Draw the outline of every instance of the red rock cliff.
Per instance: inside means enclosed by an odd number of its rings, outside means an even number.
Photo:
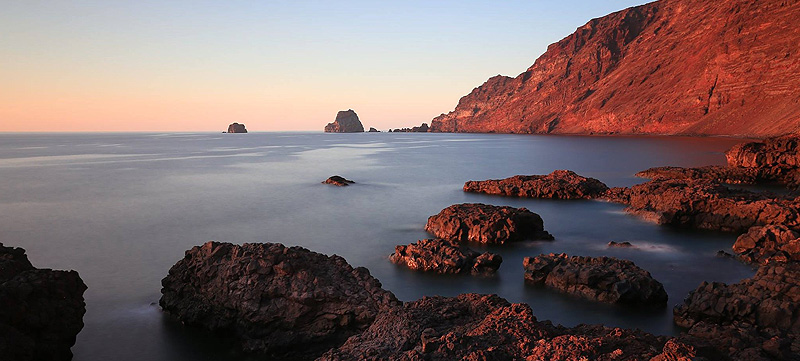
[[[463,97],[453,112],[432,119],[432,132],[484,132],[582,134],[600,133],[769,136],[800,131],[800,32],[800,0],[663,0],[617,12],[588,22],[574,33],[554,44],[526,71],[515,78],[495,76]]]

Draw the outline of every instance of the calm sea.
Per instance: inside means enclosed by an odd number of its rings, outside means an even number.
[[[87,285],[85,325],[74,348],[75,360],[247,360],[211,335],[185,328],[162,313],[157,305],[161,279],[186,250],[209,240],[232,242],[274,242],[303,246],[320,253],[341,255],[355,266],[364,266],[401,300],[413,300],[425,295],[455,295],[466,292],[495,293],[511,301],[530,304],[538,318],[570,326],[585,322],[636,328],[659,334],[675,334],[670,309],[703,281],[734,282],[752,275],[753,270],[735,261],[714,257],[719,249],[729,250],[737,235],[676,230],[647,223],[623,213],[622,205],[593,201],[529,200],[463,193],[464,181],[506,177],[518,174],[545,174],[557,169],[569,169],[614,186],[629,186],[643,181],[632,176],[637,171],[661,165],[694,166],[724,163],[723,151],[738,141],[734,139],[657,137],[575,137],[479,134],[397,134],[391,133],[327,134],[321,133],[173,134],[0,134],[0,242],[25,248],[35,267],[77,270]],[[387,260],[395,245],[410,243],[427,236],[423,229],[426,219],[451,204],[473,202],[525,207],[541,215],[556,240],[484,248],[503,255],[504,262],[497,276],[485,278],[423,274],[396,267]],[[669,294],[669,308],[647,311],[592,303],[523,284],[522,257],[552,252],[591,256],[606,255],[630,259],[661,281]],[[344,189],[319,183],[335,173],[358,182]],[[607,249],[606,244],[611,240],[635,243],[640,249]]]

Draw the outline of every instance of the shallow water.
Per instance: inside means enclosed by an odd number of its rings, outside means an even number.
[[[655,165],[695,166],[725,163],[723,151],[739,141],[730,138],[576,137],[481,134],[410,134],[372,133],[354,134],[285,133],[199,134],[0,134],[0,242],[25,248],[32,262],[39,267],[77,270],[87,284],[85,325],[73,349],[76,360],[246,360],[212,335],[182,327],[159,310],[160,280],[187,249],[212,239],[234,243],[273,242],[303,246],[321,253],[341,255],[355,266],[364,266],[401,300],[412,300],[425,295],[455,295],[466,292],[495,293],[513,302],[529,302],[537,317],[570,326],[580,323],[601,323],[612,326],[635,327],[659,334],[675,334],[670,309],[703,281],[735,282],[754,273],[749,267],[714,255],[720,249],[730,250],[736,234],[676,230],[647,223],[623,213],[621,205],[595,201],[562,201],[522,199],[462,193],[464,181],[506,177],[518,174],[546,174],[555,169],[569,169],[614,186],[629,186],[643,181],[632,174]],[[505,261],[495,277],[446,276],[417,273],[392,265],[387,258],[395,246],[429,236],[423,230],[427,217],[450,205],[466,201],[525,207],[541,215],[556,241],[527,242],[499,247],[472,247],[500,253]],[[574,255],[608,255],[632,260],[663,283],[669,295],[669,307],[652,311],[598,304],[523,284],[522,258],[550,252],[564,252]],[[358,183],[344,189],[318,183],[336,173]],[[611,241],[631,241],[638,249],[606,248]]]

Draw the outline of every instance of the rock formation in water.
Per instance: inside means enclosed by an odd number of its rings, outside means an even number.
[[[357,115],[352,109],[345,111],[339,111],[334,122],[327,124],[324,129],[325,132],[344,133],[349,133],[364,132],[364,128]]]
[[[490,79],[461,99],[455,109],[432,120],[431,129],[436,132],[494,132],[503,133],[744,135],[761,137],[796,132],[800,129],[800,55],[795,49],[800,40],[800,3],[796,1],[772,0],[721,1],[713,0],[662,0],[627,9],[590,21],[562,40],[553,44],[526,71],[514,78],[499,75]]]
[[[393,294],[381,288],[380,282],[371,276],[365,268],[353,268],[340,256],[327,256],[299,247],[286,247],[280,244],[245,244],[240,246],[227,243],[209,242],[186,252],[185,258],[176,263],[163,280],[161,307],[186,324],[224,333],[237,338],[245,350],[261,352],[274,357],[312,358],[331,348],[340,345],[350,336],[361,332],[370,325],[380,310],[400,304]]]
[[[411,128],[402,128],[394,129],[393,132],[429,132],[430,129],[427,123],[423,123],[419,126],[415,126]]]
[[[542,255],[535,257],[525,257],[523,264],[526,282],[536,285],[541,285],[590,300],[609,303],[618,303],[636,305],[649,305],[662,306],[666,304],[667,294],[662,284],[654,279],[648,272],[640,268],[630,261],[607,257],[589,257],[569,256],[565,254]]]
[[[502,262],[502,256],[487,252],[481,254],[461,245],[457,242],[440,239],[424,239],[410,245],[399,245],[395,247],[395,252],[390,256],[390,260],[394,263],[406,266],[411,269],[415,270],[449,274],[465,273],[480,274],[490,274],[495,272],[500,266]]]
[[[499,180],[467,181],[462,189],[466,192],[470,192],[522,197],[564,199],[591,199],[601,197],[609,188],[597,179],[583,177],[569,170],[557,170],[547,175],[533,175],[527,176],[519,175]]]
[[[348,186],[355,183],[354,181],[345,178],[337,175],[333,175],[321,183],[325,184],[329,184],[337,186]]]
[[[786,227],[785,225],[779,224],[780,225],[758,226],[750,228],[747,233],[740,235],[733,246],[733,250],[742,261],[749,263],[764,264],[777,262],[800,261],[800,234],[797,232]]]
[[[756,169],[731,167],[727,166],[707,166],[695,168],[687,168],[667,166],[655,167],[636,173],[637,177],[653,179],[681,179],[694,180],[699,179],[711,181],[716,183],[731,184],[743,184],[750,185],[759,183],[761,180],[760,172]]]
[[[246,133],[248,132],[244,124],[240,124],[235,122],[231,124],[230,124],[228,128],[227,133]]]
[[[75,343],[77,335],[83,327],[83,316],[85,312],[85,304],[83,294],[87,288],[76,271],[56,271],[48,269],[37,269],[31,265],[23,249],[3,246],[0,242],[0,359],[12,361],[39,360],[72,360],[71,348]]]
[[[380,131],[373,127],[370,127],[368,132],[380,132]]]
[[[476,203],[463,203],[449,206],[436,215],[430,216],[424,229],[438,238],[461,242],[473,242],[495,244],[502,244],[508,242],[527,240],[552,240],[553,236],[544,230],[543,221],[539,215],[524,208],[517,208]]]

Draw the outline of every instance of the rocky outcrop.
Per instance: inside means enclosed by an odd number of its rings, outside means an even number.
[[[373,278],[365,268],[353,268],[340,256],[327,256],[299,247],[286,247],[280,244],[245,244],[240,246],[227,243],[209,242],[201,246],[197,246],[186,252],[185,258],[176,263],[163,280],[161,307],[186,324],[224,333],[238,339],[245,350],[262,352],[271,357],[306,359],[315,357],[332,347],[340,346],[348,337],[361,332],[371,324],[380,311],[400,304],[392,294],[382,289],[380,282]]]
[[[415,126],[411,128],[402,128],[394,129],[393,132],[429,132],[430,129],[427,123],[423,123],[419,126]]]
[[[339,111],[334,122],[327,124],[324,129],[325,132],[344,133],[349,133],[364,132],[364,128],[357,115],[352,109],[345,111]]]
[[[796,26],[796,19],[800,18],[800,2],[773,0],[760,1],[662,0],[623,10],[590,21],[562,40],[552,45],[524,72],[513,78],[499,75],[490,79],[461,99],[455,109],[432,120],[432,131],[447,132],[549,133],[566,134],[658,134],[771,136],[800,131],[800,98],[795,90],[800,86],[800,53],[791,50],[800,40],[800,28]]]
[[[768,226],[758,226],[750,228],[748,232],[739,236],[733,246],[733,251],[737,254],[739,259],[749,263],[763,264],[777,262],[800,261],[800,233],[790,229],[783,225],[770,225]]]
[[[662,180],[667,179],[692,180],[706,180],[711,182],[727,184],[746,184],[748,185],[760,183],[763,179],[760,173],[757,169],[745,168],[738,168],[726,166],[709,166],[694,168],[687,168],[668,166],[656,167],[635,173],[637,177]]]
[[[380,132],[380,131],[373,127],[370,127],[368,131],[369,132]]]
[[[411,269],[415,270],[449,274],[463,273],[482,274],[490,274],[495,272],[500,266],[502,262],[502,256],[487,252],[481,254],[452,241],[437,239],[424,239],[412,244],[395,246],[395,251],[390,257],[391,261],[397,264],[404,265]]]
[[[544,230],[543,221],[539,215],[524,208],[516,208],[504,206],[496,206],[477,203],[465,203],[453,205],[444,209],[436,215],[429,217],[425,229],[436,237],[452,241],[502,244],[507,242],[542,239],[547,240],[554,238]]]
[[[636,305],[649,305],[662,306],[666,304],[667,295],[661,283],[652,278],[650,273],[640,268],[630,261],[607,257],[589,257],[569,256],[565,254],[545,254],[535,257],[525,257],[523,264],[526,282],[536,285],[540,285],[552,288],[590,300],[609,303],[616,303]]]
[[[31,265],[23,249],[3,246],[0,242],[0,357],[4,360],[72,360],[71,348],[75,343],[77,335],[83,327],[83,316],[85,312],[85,304],[83,294],[87,288],[76,271],[56,271],[48,269],[37,269]]]
[[[689,294],[684,303],[674,308],[674,319],[676,324],[689,328],[687,340],[694,338],[702,340],[741,360],[775,359],[782,360],[796,360],[800,352],[800,280],[800,262],[768,264],[760,267],[755,276],[735,284],[713,283],[704,283]]]
[[[355,183],[354,181],[345,178],[337,175],[333,175],[321,183],[326,184],[328,184],[338,186],[348,186]]]
[[[248,132],[244,124],[240,124],[235,122],[231,124],[230,124],[228,128],[227,133],[246,133]]]
[[[635,248],[635,246],[631,244],[631,243],[627,241],[619,242],[614,241],[610,241],[607,245],[608,247],[621,248]]]
[[[762,179],[774,181],[785,184],[791,188],[800,188],[800,136],[796,135],[786,136],[766,139],[760,142],[741,143],[734,146],[726,152],[727,163],[731,168],[758,172]]]
[[[470,181],[466,182],[463,188],[465,192],[471,192],[520,197],[566,199],[590,199],[597,198],[605,194],[609,188],[597,179],[584,177],[568,170],[557,170],[547,175],[532,175],[528,176],[518,175],[504,179],[498,180]]]

